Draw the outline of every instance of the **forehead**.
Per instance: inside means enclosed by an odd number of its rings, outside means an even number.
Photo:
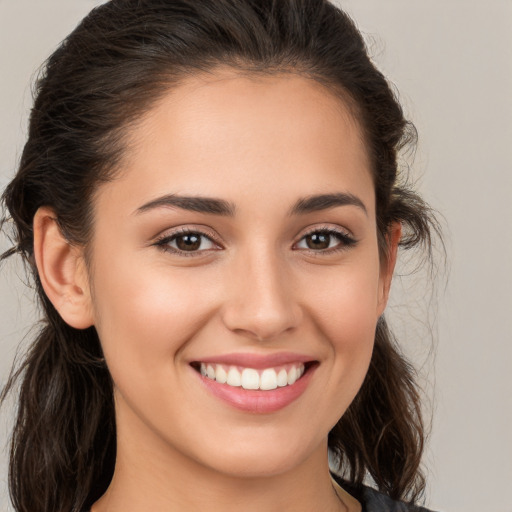
[[[352,187],[365,188],[367,193],[374,194],[367,153],[361,130],[351,110],[343,99],[316,81],[296,74],[263,75],[245,74],[228,69],[221,69],[209,74],[202,74],[188,78],[163,96],[135,127],[129,128],[126,149],[119,178],[110,184],[125,187],[124,197],[155,196],[162,192],[206,195],[224,197],[244,191],[247,197],[253,189],[262,192],[264,188],[283,189],[291,195],[303,195],[306,188],[311,193],[326,193],[332,188],[343,188],[340,178],[353,180]]]

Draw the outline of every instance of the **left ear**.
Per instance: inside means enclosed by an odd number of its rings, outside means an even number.
[[[392,278],[397,258],[398,246],[401,238],[402,230],[401,222],[396,222],[392,224],[386,237],[387,246],[386,249],[386,254],[381,263],[381,268],[379,282],[378,314],[379,318],[383,313],[388,301]]]

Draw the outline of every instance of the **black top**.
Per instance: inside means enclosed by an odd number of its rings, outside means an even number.
[[[362,508],[362,512],[434,512],[422,507],[411,505],[398,501],[393,500],[387,496],[367,486],[363,486],[359,489],[351,486],[335,475],[332,475],[338,484],[351,495],[361,503]]]

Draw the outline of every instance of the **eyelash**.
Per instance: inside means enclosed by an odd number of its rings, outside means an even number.
[[[327,227],[316,227],[305,233],[295,245],[306,239],[308,236],[317,235],[326,235],[330,237],[334,237],[338,239],[339,243],[333,247],[321,250],[305,249],[312,254],[318,256],[337,253],[349,249],[357,244],[357,240],[350,235],[345,231],[325,226]]]
[[[166,234],[158,238],[153,245],[154,245],[164,251],[186,257],[193,257],[202,254],[206,251],[210,252],[212,249],[193,251],[186,251],[171,247],[169,244],[179,238],[188,235],[195,235],[202,239],[206,239],[219,248],[219,243],[215,241],[216,236],[198,229],[181,228],[170,234]]]
[[[164,251],[186,257],[194,257],[216,249],[207,249],[192,251],[187,251],[172,247],[168,245],[180,237],[188,235],[195,235],[202,239],[206,239],[218,248],[220,245],[213,234],[198,230],[187,228],[181,228],[171,234],[163,235],[156,240],[153,245]],[[309,236],[316,235],[325,235],[337,238],[339,242],[336,246],[320,250],[310,249],[303,249],[314,255],[320,255],[331,254],[343,251],[357,244],[357,240],[345,232],[331,227],[317,227],[302,235],[298,243],[294,243],[294,247]]]

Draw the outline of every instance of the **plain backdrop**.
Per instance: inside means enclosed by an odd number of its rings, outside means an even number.
[[[342,0],[338,2],[351,13],[368,40],[375,61],[396,86],[407,113],[419,130],[420,142],[412,170],[421,192],[444,217],[449,267],[440,273],[437,288],[437,322],[427,325],[419,319],[428,304],[423,295],[429,285],[416,276],[397,281],[390,312],[398,327],[404,348],[420,366],[434,416],[432,434],[425,460],[429,482],[427,503],[436,510],[459,512],[512,512],[512,504],[507,496],[512,478],[512,82],[512,0]],[[31,104],[30,85],[38,66],[91,8],[101,2],[93,0],[0,0],[0,190],[12,176],[24,142],[27,117]],[[20,266],[9,262],[0,273],[0,383],[4,383],[17,347],[37,318],[30,290],[24,289]],[[6,443],[12,413],[8,407],[2,411],[0,437],[0,510],[10,510],[7,495]],[[434,344],[428,332],[435,334]]]

